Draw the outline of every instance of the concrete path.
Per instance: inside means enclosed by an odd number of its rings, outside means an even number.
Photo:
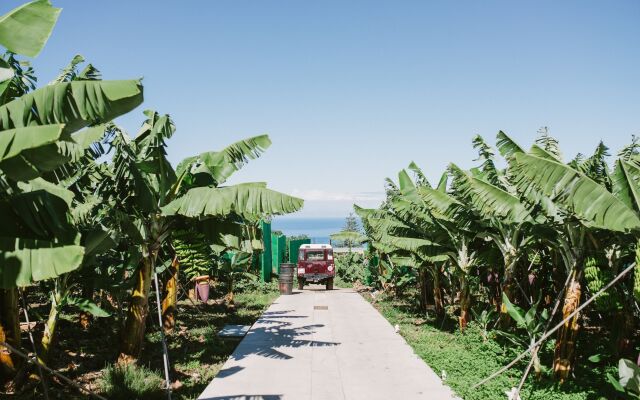
[[[440,379],[412,350],[388,322],[372,306],[353,290],[341,289],[327,292],[318,285],[302,291],[295,291],[293,295],[279,297],[252,327],[218,374],[198,399],[215,400],[358,400],[396,400],[428,399],[447,400],[454,398],[453,392],[441,383]]]

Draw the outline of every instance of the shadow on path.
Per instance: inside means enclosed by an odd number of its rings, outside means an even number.
[[[290,348],[311,347],[328,347],[340,345],[339,342],[320,341],[305,339],[308,336],[316,333],[318,328],[322,328],[324,324],[314,324],[294,327],[292,322],[284,321],[281,319],[290,318],[305,318],[305,316],[293,315],[286,315],[287,311],[281,312],[266,312],[256,325],[248,333],[232,355],[231,358],[235,360],[240,360],[251,355],[257,355],[268,358],[281,359],[291,359],[293,357],[279,350]]]
[[[244,369],[244,367],[238,366],[232,366],[234,367],[227,368],[220,370],[216,376],[216,378],[224,378],[232,375]]]
[[[282,395],[253,395],[239,394],[241,395],[221,396],[203,398],[199,400],[279,400],[283,398]]]

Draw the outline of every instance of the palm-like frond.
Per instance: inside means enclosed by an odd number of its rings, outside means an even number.
[[[458,178],[459,186],[465,196],[471,200],[471,206],[484,218],[499,218],[502,222],[519,224],[523,222],[533,222],[533,219],[529,211],[523,203],[516,197],[496,186],[483,180],[470,176],[464,171],[452,163],[450,169],[455,173]]]
[[[499,131],[497,135],[497,146],[499,151],[504,158],[509,158],[515,154],[520,153],[525,153],[525,150],[521,147],[512,139],[508,135],[502,131]]]
[[[358,232],[352,231],[339,231],[341,232],[334,233],[330,235],[330,239],[336,241],[347,241],[351,243],[355,243],[359,244],[363,243],[367,241],[367,237]]]
[[[198,217],[225,216],[231,214],[236,214],[244,218],[249,218],[290,213],[300,210],[304,200],[268,189],[265,184],[250,183],[218,188],[210,187],[200,187],[191,189],[181,196],[162,208],[164,215],[181,215],[187,217]]]
[[[48,0],[37,0],[22,5],[14,9],[8,13],[0,17],[0,44],[12,52],[25,55],[30,57],[34,57],[39,54],[47,41],[57,21],[61,9],[53,7]]]
[[[640,154],[640,147],[639,138],[633,134],[632,138],[631,143],[619,151],[618,155],[621,159],[625,161],[629,161]]]
[[[412,161],[409,165],[408,169],[415,173],[416,178],[416,182],[418,186],[424,186],[426,185],[431,186],[431,185],[421,169],[416,163]]]
[[[561,162],[562,158],[559,146],[558,140],[550,135],[548,127],[544,126],[546,127],[541,127],[538,131],[539,135],[535,142],[556,160]]]
[[[640,167],[621,158],[616,161],[616,162],[613,174],[612,175],[612,186],[613,194],[617,197],[628,207],[634,210],[640,215]]]
[[[0,129],[4,130],[8,129],[38,125],[59,124],[65,124],[64,133],[71,133],[89,125],[106,122],[130,111],[141,103],[143,98],[140,82],[136,80],[125,80],[123,81],[77,81],[46,86],[24,95],[10,102],[0,106]]]
[[[235,142],[220,151],[205,152],[197,156],[187,158],[182,161],[176,169],[176,174],[181,175],[186,172],[194,176],[191,178],[185,178],[187,183],[199,181],[199,184],[211,185],[219,185],[225,182],[232,174],[240,169],[250,160],[258,158],[272,143],[267,135],[260,135]]]
[[[566,210],[582,219],[586,225],[617,231],[640,230],[640,220],[636,214],[619,199],[596,182],[570,167],[559,162],[533,155],[520,153],[514,156],[515,163],[513,170],[514,182],[520,192],[526,193],[538,191],[552,199],[552,201],[559,204]]]
[[[495,164],[495,154],[493,150],[480,135],[476,135],[472,141],[474,148],[478,150],[478,158],[473,161],[481,161],[481,165],[480,168],[482,172],[482,178],[491,184],[500,187],[500,174]]]
[[[84,253],[84,247],[76,245],[62,245],[40,240],[36,240],[0,237],[0,287],[5,288],[30,285],[34,282],[56,277],[74,270],[80,267]]]

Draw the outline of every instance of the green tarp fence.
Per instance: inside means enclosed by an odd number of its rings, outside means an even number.
[[[268,282],[271,280],[272,264],[272,256],[271,233],[271,225],[269,222],[261,221],[260,226],[262,232],[263,244],[263,250],[260,255],[260,278],[262,282]]]
[[[287,239],[285,235],[273,234],[271,235],[272,263],[272,272],[278,275],[280,274],[280,264],[285,262],[286,248]]]
[[[297,240],[290,240],[289,243],[289,261],[290,263],[297,264],[298,260],[298,251],[301,245],[306,244],[311,244],[311,240],[309,239],[299,239]]]

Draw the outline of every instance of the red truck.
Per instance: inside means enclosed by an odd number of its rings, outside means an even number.
[[[335,266],[332,246],[327,244],[304,244],[299,249],[297,268],[298,289],[303,290],[305,283],[318,283],[326,285],[326,290],[332,290],[335,273]]]

